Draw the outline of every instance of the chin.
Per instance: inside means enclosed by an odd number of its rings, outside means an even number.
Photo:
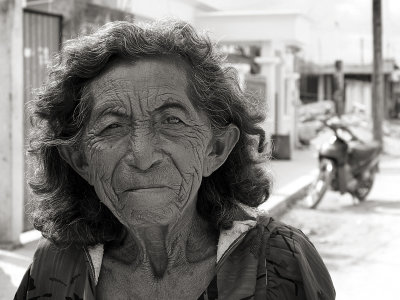
[[[146,210],[138,210],[132,209],[129,220],[129,224],[136,228],[141,227],[166,226],[174,223],[180,218],[181,214],[175,206],[166,208],[166,207],[161,208],[157,208]]]

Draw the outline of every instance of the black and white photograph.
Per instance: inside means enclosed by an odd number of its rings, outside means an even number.
[[[59,300],[245,300],[395,300],[400,298],[400,92],[400,0],[0,0],[0,245],[0,300],[54,299]]]

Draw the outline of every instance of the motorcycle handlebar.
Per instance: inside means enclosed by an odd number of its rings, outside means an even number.
[[[337,136],[337,130],[341,129],[349,133],[352,139],[352,140],[356,140],[362,142],[364,142],[358,138],[352,131],[349,127],[344,124],[343,123],[340,119],[338,120],[333,120],[333,118],[331,117],[329,117],[322,120],[320,120],[324,125],[334,131]]]

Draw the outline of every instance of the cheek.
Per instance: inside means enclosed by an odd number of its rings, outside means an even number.
[[[124,219],[121,218],[120,212],[124,207],[123,203],[120,203],[112,185],[112,178],[117,166],[121,159],[121,154],[124,144],[119,141],[112,144],[98,142],[87,148],[87,153],[89,168],[90,183],[94,188],[101,202],[105,204],[120,221]]]
[[[200,177],[206,155],[206,149],[208,142],[207,136],[204,134],[199,134],[195,132],[189,132],[184,135],[163,141],[162,142],[164,145],[163,149],[172,160],[179,171],[183,177],[190,176],[196,174]]]
[[[114,143],[107,143],[101,140],[95,141],[90,140],[87,144],[85,153],[88,160],[90,176],[91,184],[94,185],[98,184],[100,180],[103,183],[107,182],[111,182],[112,175],[118,162],[121,160],[122,154],[125,147],[124,146],[123,140],[112,142]]]

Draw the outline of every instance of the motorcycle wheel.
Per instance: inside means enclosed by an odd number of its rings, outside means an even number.
[[[328,159],[323,159],[320,163],[320,170],[317,178],[311,185],[309,189],[308,194],[305,200],[306,205],[311,209],[315,209],[318,205],[322,199],[326,192],[330,186],[333,177],[334,171],[334,166],[332,161]]]
[[[360,180],[358,183],[357,187],[353,193],[353,194],[360,202],[364,201],[370,192],[374,183],[376,170],[372,170],[370,176],[366,179]]]

